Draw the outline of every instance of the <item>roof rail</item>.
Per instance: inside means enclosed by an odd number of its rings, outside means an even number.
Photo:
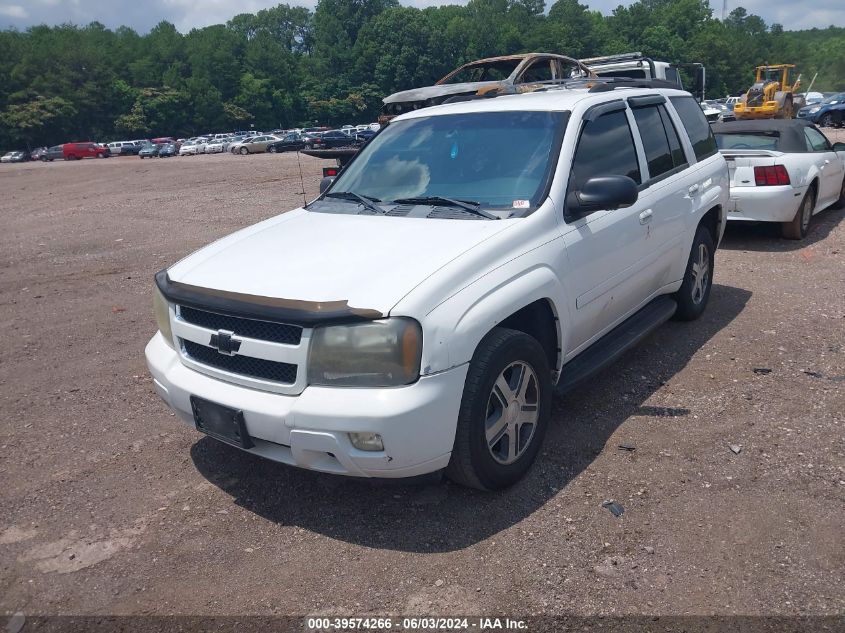
[[[600,77],[588,92],[593,93],[611,91],[617,88],[656,88],[681,89],[676,83],[660,79],[637,79],[621,77]]]
[[[606,56],[602,56],[590,58],[585,58],[578,60],[588,66],[608,63],[638,60],[645,60],[644,55],[640,52],[631,52]]]

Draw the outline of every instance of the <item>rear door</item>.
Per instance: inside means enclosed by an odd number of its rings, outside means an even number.
[[[647,268],[656,256],[648,251],[652,243],[647,242],[648,220],[652,213],[648,200],[641,199],[628,208],[598,211],[581,218],[568,220],[562,230],[567,254],[567,269],[560,272],[570,290],[571,303],[568,310],[572,319],[567,360],[633,312],[647,300],[653,286]],[[567,197],[580,189],[587,180],[596,176],[619,175],[630,176],[638,184],[642,182],[641,168],[625,103],[622,99],[593,107],[585,113],[572,161]]]
[[[666,100],[661,94],[628,99],[639,133],[644,161],[643,178],[644,182],[640,194],[641,200],[652,212],[645,223],[647,251],[653,257],[644,264],[650,290],[654,292],[675,281],[673,271],[677,270],[677,262],[684,258],[686,221],[693,211],[693,197],[696,192],[690,172],[690,162],[681,143],[679,132],[667,109]]]

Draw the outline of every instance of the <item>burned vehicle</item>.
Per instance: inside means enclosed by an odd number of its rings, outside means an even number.
[[[383,105],[378,120],[383,125],[400,114],[443,103],[451,98],[475,95],[495,95],[531,92],[548,85],[574,78],[595,76],[587,66],[578,60],[562,55],[546,53],[528,53],[480,59],[463,65],[441,79],[433,85],[395,93],[383,99]]]

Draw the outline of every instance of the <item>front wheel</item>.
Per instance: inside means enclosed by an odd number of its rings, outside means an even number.
[[[454,481],[466,486],[487,490],[501,489],[517,482],[528,470],[537,456],[550,418],[552,395],[551,373],[545,352],[537,340],[523,332],[504,328],[495,328],[481,341],[470,363],[458,417],[454,447],[446,474]]]
[[[275,146],[271,146],[268,148],[268,152],[271,153],[277,153],[278,151],[276,147]]]
[[[832,113],[828,112],[821,117],[818,124],[822,127],[835,127],[835,121],[834,117]]]
[[[240,150],[239,149],[241,155],[245,155],[249,154],[249,152],[248,148],[244,147],[241,147]]]
[[[709,229],[703,225],[699,225],[696,232],[682,284],[674,296],[678,306],[674,316],[678,320],[689,321],[697,319],[704,312],[711,293],[714,265],[715,240]]]

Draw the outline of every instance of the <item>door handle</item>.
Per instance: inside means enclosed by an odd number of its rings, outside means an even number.
[[[650,222],[652,218],[652,209],[647,209],[639,214],[639,224],[644,225]]]
[[[699,185],[697,184],[693,184],[695,185],[690,186],[688,190],[689,194],[693,195],[699,191]]]

